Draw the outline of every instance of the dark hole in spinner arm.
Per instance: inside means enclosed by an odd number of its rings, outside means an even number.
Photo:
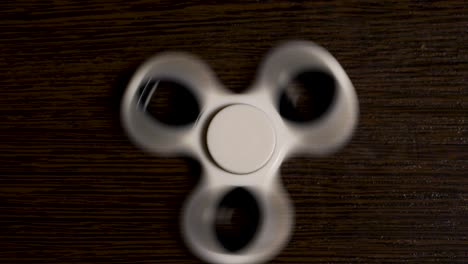
[[[233,189],[225,195],[218,205],[215,222],[215,230],[216,236],[221,245],[227,250],[231,252],[235,252],[240,250],[246,246],[251,241],[260,225],[261,216],[261,212],[257,202],[253,195],[245,188],[238,187]]]
[[[333,76],[325,72],[313,71],[304,71],[297,75],[293,79],[286,87],[283,87],[283,91],[280,96],[279,105],[280,114],[285,118],[291,121],[298,122],[308,122],[316,120],[326,113],[333,101],[336,93],[335,80]]]
[[[146,112],[162,123],[169,125],[177,126],[186,125],[195,122],[200,112],[200,107],[195,97],[188,88],[177,82],[170,80],[156,80],[152,79],[140,87],[140,105],[145,108]]]

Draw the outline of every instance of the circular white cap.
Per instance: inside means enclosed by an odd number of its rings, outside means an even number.
[[[227,171],[238,174],[245,174],[253,172],[264,166],[270,158],[274,150],[276,142],[275,131],[268,116],[258,108],[244,104],[236,104],[224,108],[216,114],[209,125],[207,132],[207,146],[210,153],[215,162],[222,168]]]

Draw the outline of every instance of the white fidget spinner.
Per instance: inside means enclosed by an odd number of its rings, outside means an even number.
[[[349,140],[358,121],[358,103],[354,88],[346,73],[332,55],[323,48],[311,42],[293,41],[278,46],[269,53],[261,64],[255,82],[245,94],[235,94],[224,88],[207,65],[197,58],[185,53],[164,53],[151,58],[138,69],[131,80],[123,97],[121,116],[123,125],[131,140],[139,147],[151,153],[166,155],[187,155],[195,157],[202,165],[202,179],[187,200],[183,212],[181,226],[185,242],[195,255],[207,262],[227,264],[262,263],[274,257],[287,244],[293,225],[293,209],[280,179],[279,172],[282,161],[288,156],[299,153],[318,155],[328,154],[338,149]],[[299,123],[283,119],[278,110],[279,98],[283,88],[299,74],[310,70],[324,72],[333,77],[335,85],[334,97],[331,104],[322,116],[312,122]],[[222,247],[215,235],[214,224],[217,206],[222,198],[231,190],[238,187],[245,188],[255,199],[261,212],[260,225],[254,236],[245,247],[236,252],[231,252]],[[196,123],[184,126],[172,126],[164,124],[147,114],[146,107],[151,96],[144,97],[143,93],[152,94],[157,85],[149,87],[150,80],[164,80],[179,82],[191,90],[202,107]]]

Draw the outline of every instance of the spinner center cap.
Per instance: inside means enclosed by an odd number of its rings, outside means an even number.
[[[232,173],[239,174],[245,174],[253,172],[264,166],[270,158],[274,150],[276,143],[276,137],[274,128],[271,121],[265,112],[255,107],[244,104],[236,104],[225,107],[216,114],[208,126],[207,135],[207,147],[210,154],[214,161],[223,169]]]

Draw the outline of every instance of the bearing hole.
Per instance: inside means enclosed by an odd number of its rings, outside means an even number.
[[[336,93],[335,81],[334,77],[327,73],[315,71],[304,71],[296,76],[283,90],[283,92],[280,96],[279,105],[280,114],[285,118],[291,121],[298,122],[308,122],[316,120],[325,114],[332,104]]]
[[[145,108],[148,114],[149,114],[159,121],[168,125],[185,125],[195,122],[200,112],[199,105],[195,97],[188,88],[172,80],[166,80],[150,80],[142,85],[140,92],[141,93],[139,105]]]
[[[218,240],[225,249],[231,252],[235,252],[240,250],[246,246],[252,239],[256,233],[260,223],[260,210],[256,200],[251,193],[244,188],[238,187],[228,192],[220,202],[217,208],[215,223],[215,232]]]

